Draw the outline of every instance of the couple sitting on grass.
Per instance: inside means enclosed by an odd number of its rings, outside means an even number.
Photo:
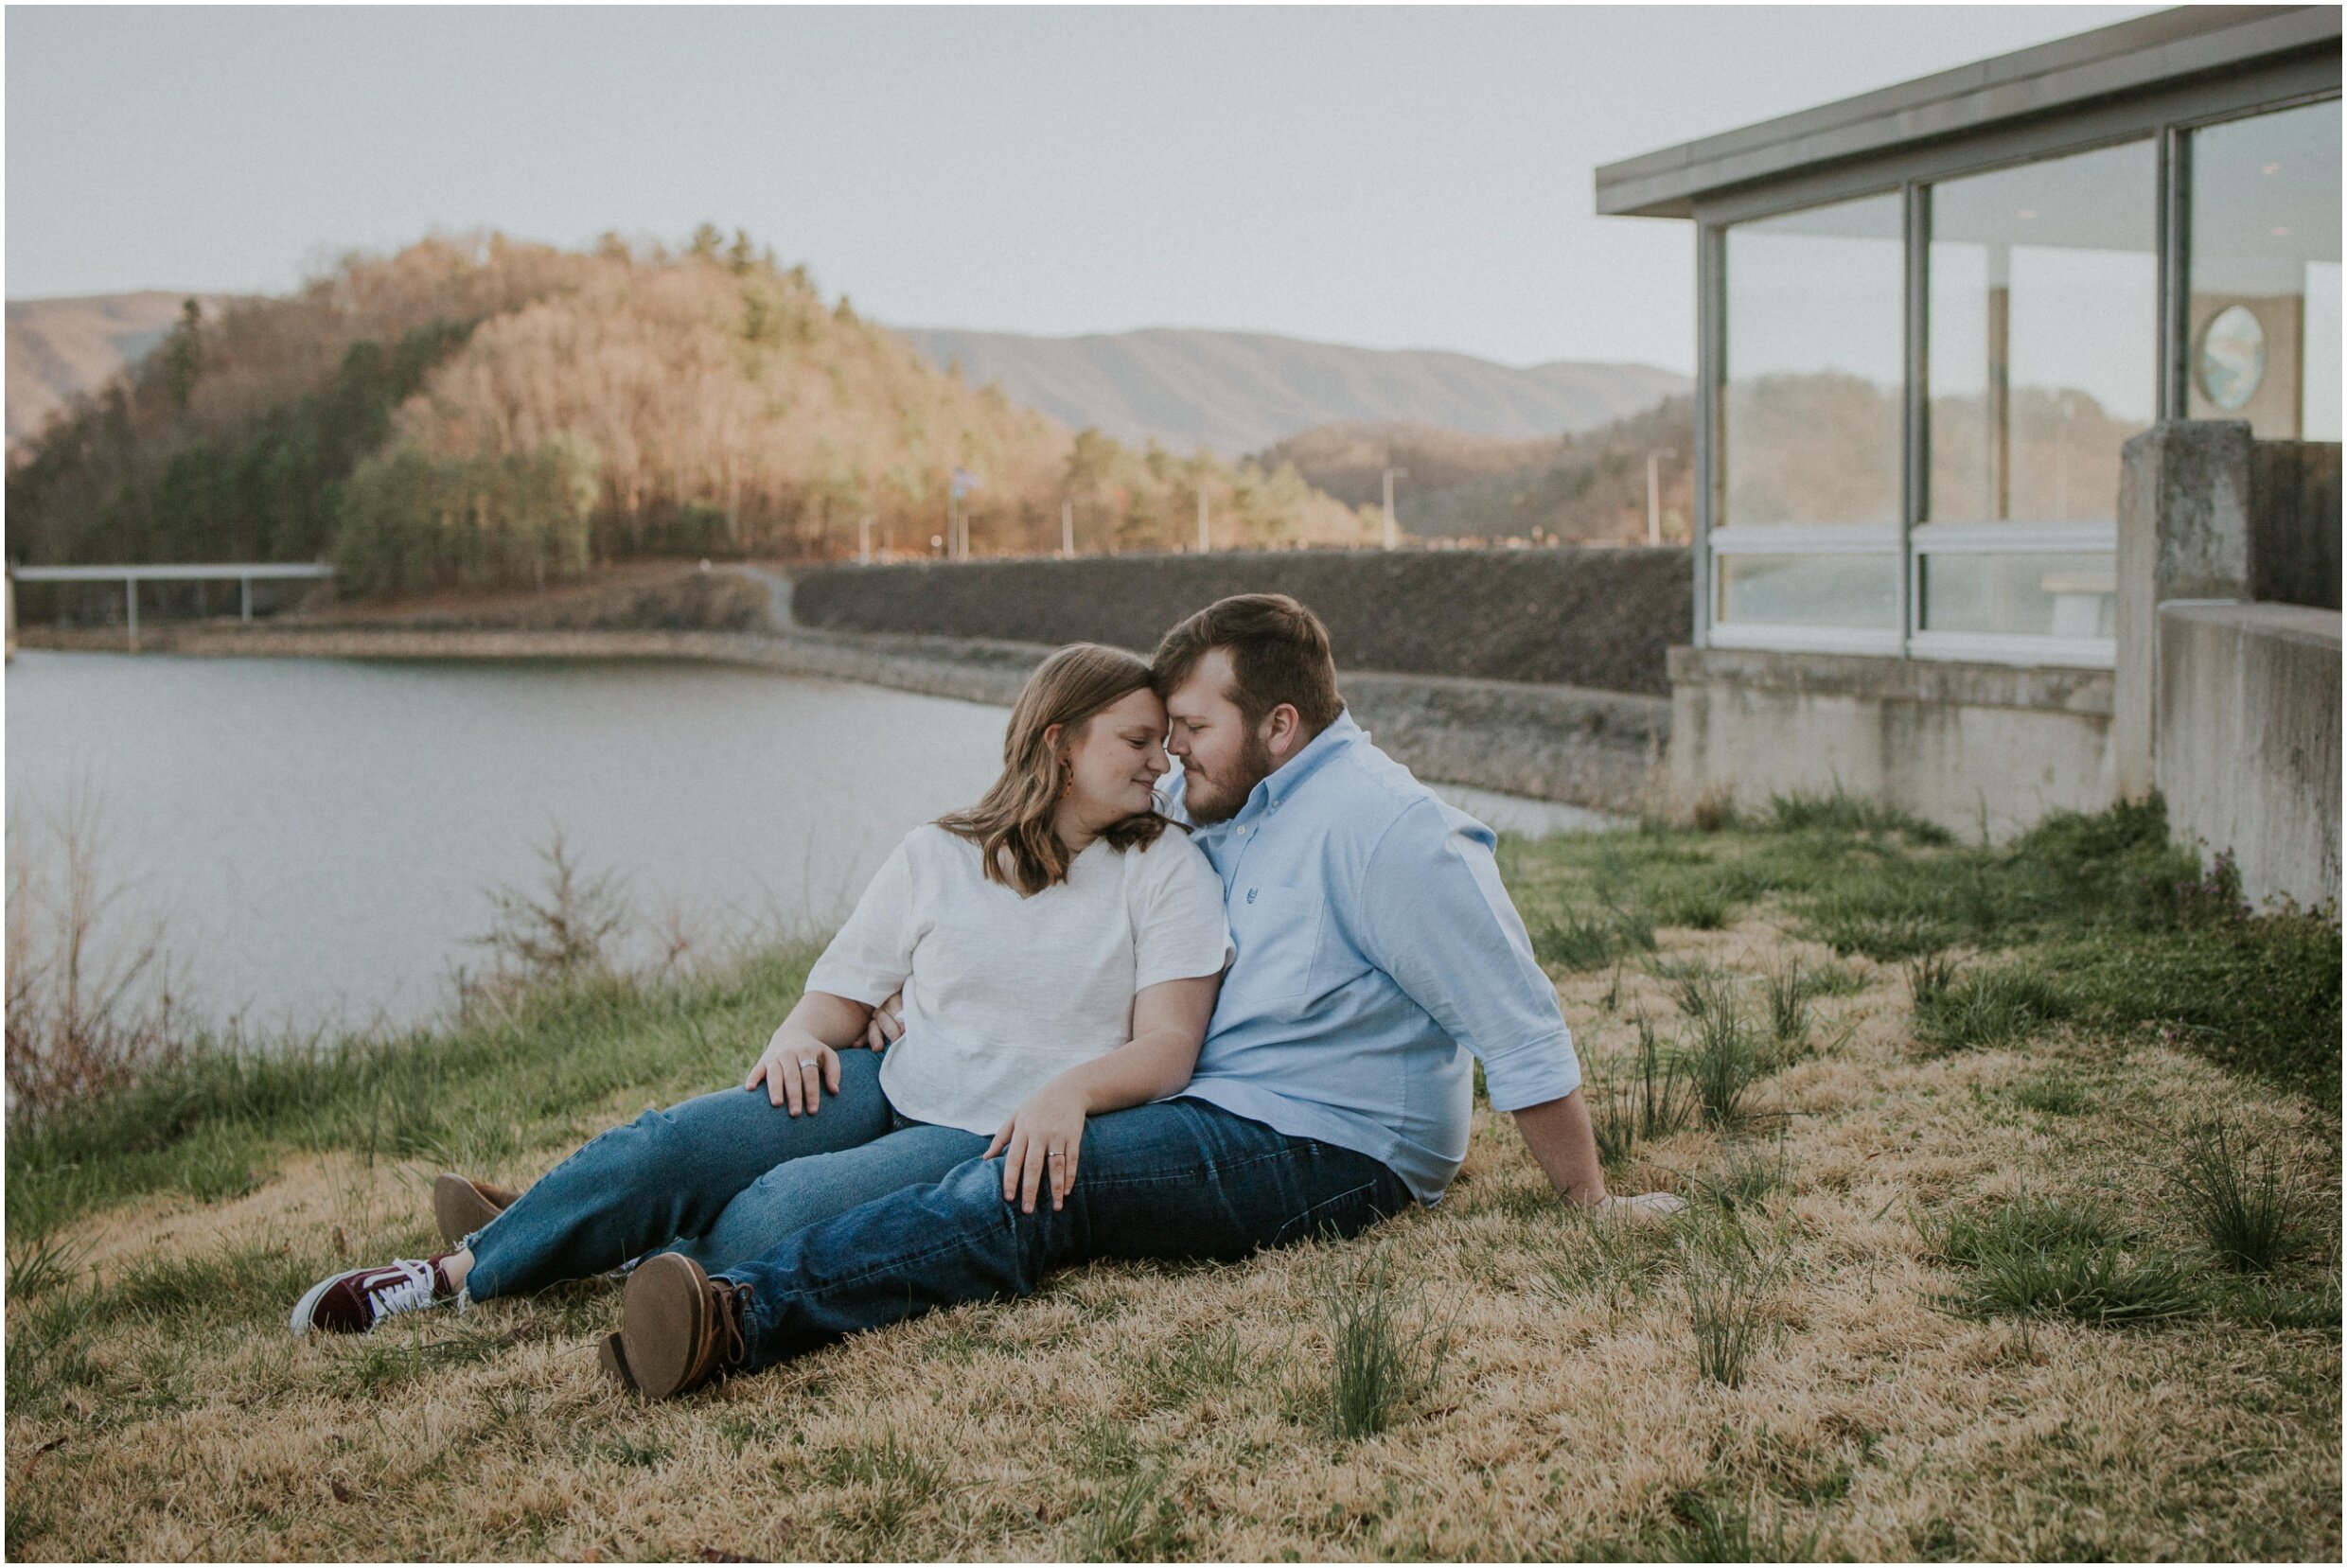
[[[1058,650],[1030,678],[1009,721],[1003,773],[977,805],[909,833],[878,872],[741,1086],[697,1098],[600,1135],[518,1196],[451,1174],[436,1183],[433,1207],[449,1253],[337,1274],[310,1289],[291,1314],[294,1330],[366,1331],[390,1315],[456,1299],[510,1295],[627,1266],[621,1328],[599,1349],[605,1371],[647,1397],[665,1398],[939,1306],[1032,1294],[1050,1271],[1095,1259],[1231,1259],[1319,1234],[1350,1235],[1444,1190],[1468,1150],[1473,1059],[1565,1202],[1662,1216],[1682,1206],[1668,1194],[1607,1195],[1568,1029],[1495,869],[1491,830],[1443,802],[1378,749],[1343,709],[1325,627],[1293,598],[1257,594],[1222,599],[1167,633],[1153,661],[1089,643]]]

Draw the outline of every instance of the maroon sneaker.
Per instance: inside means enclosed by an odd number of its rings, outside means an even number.
[[[331,1276],[310,1288],[293,1309],[289,1326],[296,1335],[313,1330],[343,1333],[370,1331],[388,1316],[430,1307],[453,1298],[458,1294],[443,1270],[443,1255],[426,1260],[403,1260],[378,1266],[352,1270]]]

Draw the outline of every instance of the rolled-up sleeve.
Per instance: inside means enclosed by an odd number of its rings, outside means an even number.
[[[1448,1035],[1481,1060],[1491,1105],[1510,1112],[1562,1098],[1581,1084],[1580,1066],[1552,984],[1534,957],[1527,932],[1498,874],[1490,830],[1427,798],[1403,810],[1382,836],[1362,872],[1360,946]]]

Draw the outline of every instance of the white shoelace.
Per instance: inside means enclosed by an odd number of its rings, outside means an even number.
[[[392,1314],[429,1307],[434,1300],[434,1270],[429,1262],[404,1260],[386,1265],[387,1269],[399,1271],[403,1277],[397,1281],[370,1288],[367,1296],[377,1320]]]

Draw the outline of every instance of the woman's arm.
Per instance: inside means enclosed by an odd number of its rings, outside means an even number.
[[[840,1080],[837,1049],[860,1039],[874,1009],[849,998],[817,991],[806,991],[776,1031],[745,1080],[743,1088],[751,1090],[764,1081],[773,1106],[786,1106],[792,1116],[818,1111],[821,1088],[837,1093]]]
[[[1032,1212],[1047,1175],[1053,1209],[1061,1207],[1075,1177],[1084,1120],[1089,1116],[1148,1102],[1178,1092],[1190,1081],[1219,991],[1219,975],[1165,981],[1143,989],[1136,995],[1133,1013],[1134,1038],[1117,1049],[1056,1074],[1020,1106],[986,1148],[983,1158],[1005,1151],[1004,1198],[1021,1200],[1024,1212]]]

